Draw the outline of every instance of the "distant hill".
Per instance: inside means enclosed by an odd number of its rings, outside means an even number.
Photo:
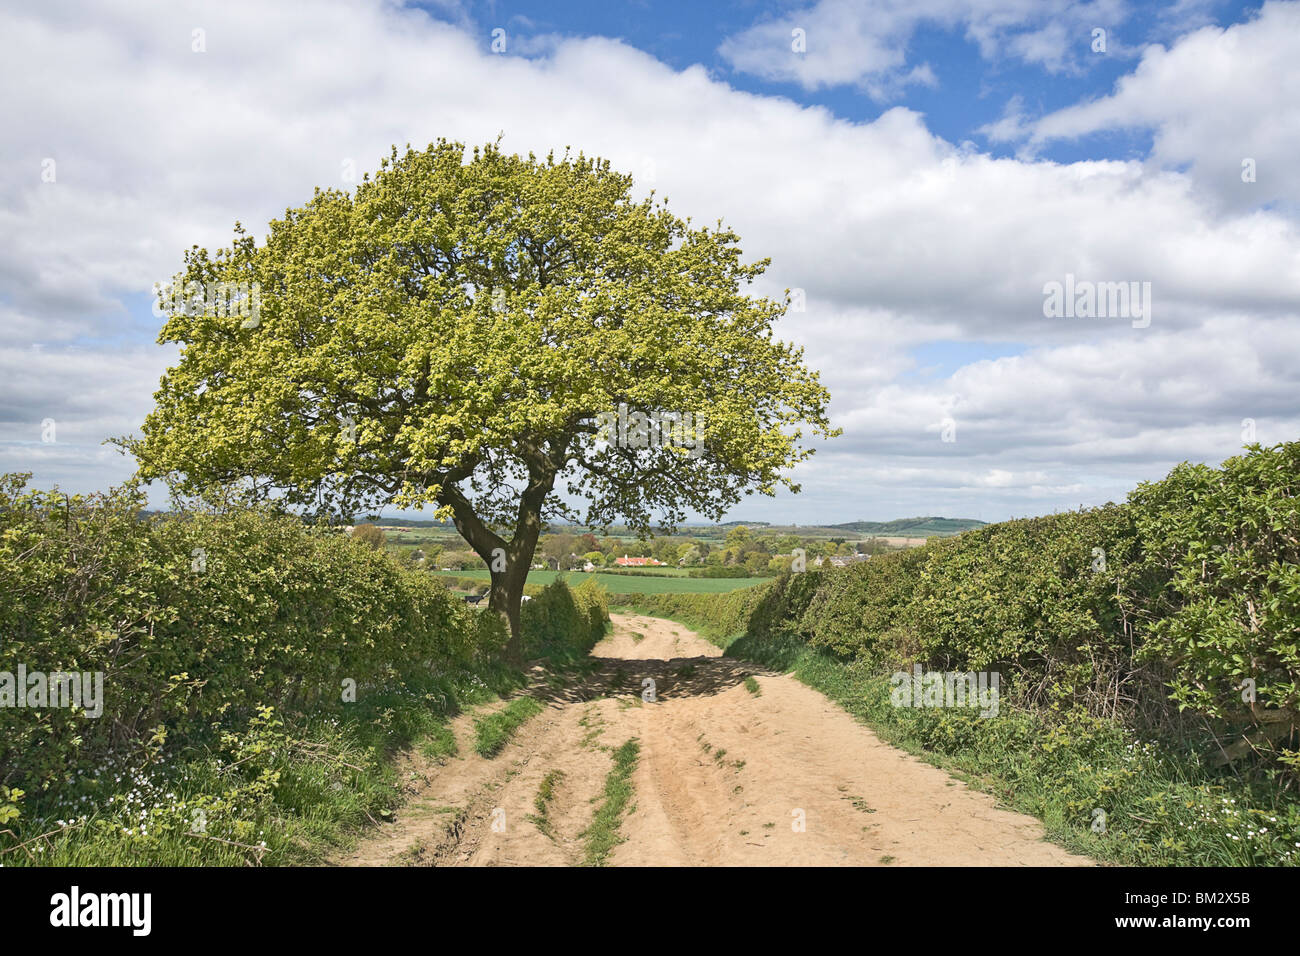
[[[741,525],[757,530],[785,534],[790,533],[825,537],[840,532],[849,532],[863,536],[902,537],[950,536],[987,524],[977,519],[928,516],[896,519],[884,522],[858,521],[829,525],[812,524],[794,525],[774,525],[769,522],[736,520],[714,525],[684,524],[678,527],[676,534],[690,536],[717,534]],[[436,528],[455,532],[454,522],[367,515],[358,515],[353,520],[354,525],[369,522],[384,526],[400,528]],[[590,529],[580,525],[554,524],[546,527],[546,533],[583,533]],[[168,515],[167,511],[144,509],[139,514],[144,519]],[[614,536],[627,535],[627,529],[619,524],[608,529]]]
[[[981,520],[927,516],[896,519],[882,522],[860,521],[829,525],[812,524],[798,525],[775,525],[762,521],[731,521],[716,525],[702,525],[686,524],[678,527],[678,535],[695,535],[724,532],[736,526],[743,525],[753,529],[779,533],[790,533],[819,536],[847,532],[861,536],[904,537],[950,536],[987,524]],[[381,517],[377,520],[368,516],[357,516],[356,523],[370,521],[390,527],[436,527],[454,531],[454,523],[428,520]],[[546,529],[547,533],[582,533],[588,530],[584,525],[552,524]],[[627,529],[616,524],[608,532],[615,535],[627,534]]]
[[[912,537],[922,537],[930,535],[948,536],[958,534],[964,531],[983,526],[986,522],[975,519],[951,518],[928,516],[926,517],[903,518],[885,522],[858,521],[825,526],[834,529],[870,535]]]
[[[431,519],[406,519],[393,517],[357,516],[354,520],[354,524],[370,522],[391,527],[440,527],[454,529],[454,524],[450,521],[439,521]]]

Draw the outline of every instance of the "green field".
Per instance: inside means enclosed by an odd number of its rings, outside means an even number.
[[[573,572],[559,572],[548,570],[534,570],[529,573],[528,584],[548,585],[560,575],[567,577],[574,586],[590,576],[595,577],[609,592],[619,594],[697,593],[723,593],[760,583],[769,579],[763,578],[695,578],[661,575],[650,576]],[[491,579],[487,569],[457,571],[433,571],[429,573],[447,577],[471,578],[487,582]]]

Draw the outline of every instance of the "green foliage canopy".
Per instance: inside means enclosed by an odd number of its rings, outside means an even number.
[[[621,516],[635,529],[648,529],[652,509],[679,523],[688,508],[717,518],[749,490],[772,495],[787,469],[812,453],[799,445],[801,422],[826,435],[826,392],[794,348],[773,340],[771,327],[786,305],[744,293],[768,261],[744,264],[733,231],[692,227],[654,199],[631,200],[632,180],[598,159],[508,156],[492,145],[475,149],[467,162],[463,145],[441,141],[422,151],[394,152],[354,193],[320,189],[304,207],[287,210],[260,246],[237,225],[233,245],[212,255],[195,246],[177,283],[256,283],[261,293],[257,322],[184,308],[169,315],[158,340],[181,345],[180,362],[166,373],[140,439],[129,442],[147,478],[169,477],[186,493],[204,493],[214,484],[244,483],[249,493],[340,515],[438,503],[476,547],[496,546],[490,527],[517,528],[534,513],[572,516],[550,492],[563,475],[572,494],[589,503],[585,523],[600,527]],[[707,439],[699,457],[669,443],[642,449],[597,442],[595,417],[623,404],[635,409],[686,412],[703,419]]]

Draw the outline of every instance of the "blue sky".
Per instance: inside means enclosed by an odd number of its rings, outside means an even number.
[[[838,117],[857,122],[871,121],[893,106],[904,105],[923,114],[931,131],[955,144],[970,139],[994,155],[1013,155],[1012,145],[989,142],[980,128],[999,119],[1011,98],[1021,97],[1029,111],[1042,115],[1106,93],[1129,71],[1141,50],[1151,44],[1169,44],[1190,28],[1238,23],[1258,12],[1260,4],[1232,2],[1124,4],[1113,10],[1098,8],[1090,23],[1107,31],[1107,54],[1094,54],[1092,31],[1077,33],[1066,43],[1062,67],[1051,69],[1017,60],[987,58],[962,24],[946,24],[922,18],[905,44],[908,63],[929,63],[937,82],[932,86],[910,86],[887,100],[874,98],[853,83],[809,89],[796,82],[765,79],[733,68],[719,48],[724,41],[767,19],[784,17],[794,21],[813,4],[786,3],[604,2],[523,3],[500,1],[467,8],[478,24],[489,28],[482,39],[485,51],[491,49],[490,25],[500,25],[509,35],[578,37],[601,36],[616,38],[679,70],[700,64],[735,88],[762,95],[787,97],[803,105],[824,107]],[[1039,154],[1054,161],[1145,156],[1151,144],[1148,131],[1118,130],[1089,138],[1086,143],[1051,142]],[[808,36],[806,56],[815,57],[827,38]],[[439,6],[426,7],[436,17]]]
[[[994,519],[1112,501],[1183,459],[1216,462],[1238,451],[1248,430],[1264,443],[1300,437],[1300,241],[1300,4],[1097,0],[815,0],[809,3],[401,3],[331,0],[280,7],[273,18],[256,0],[149,2],[121,8],[63,2],[0,12],[0,71],[11,94],[0,107],[0,328],[0,471],[33,471],[33,484],[85,491],[120,482],[132,469],[102,441],[136,429],[174,352],[156,345],[150,288],[175,273],[185,247],[226,245],[236,219],[262,237],[266,222],[319,187],[341,185],[340,168],[373,169],[391,144],[502,139],[508,149],[543,152],[568,145],[604,156],[699,222],[722,217],[741,234],[747,255],[772,257],[764,292],[805,289],[807,312],[785,316],[777,333],[801,345],[832,393],[832,420],[845,431],[796,472],[804,494],[744,501],[731,517],[806,523],[938,514]],[[1097,282],[1151,282],[1155,320],[1143,330],[1112,320],[1048,320],[1042,311],[1043,285],[1069,273]],[[57,442],[39,441],[44,421],[58,422]]]

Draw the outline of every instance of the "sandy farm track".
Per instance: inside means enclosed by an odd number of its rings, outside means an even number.
[[[560,683],[540,673],[532,693],[547,704],[493,760],[474,753],[472,714],[454,722],[460,755],[437,762],[412,754],[403,765],[409,794],[395,821],[365,835],[357,849],[334,861],[341,865],[574,865],[584,861],[584,832],[599,804],[614,749],[632,737],[641,742],[632,795],[611,865],[1086,865],[1092,862],[1047,843],[1037,820],[1005,809],[941,771],[885,744],[821,695],[792,678],[721,657],[719,649],[675,622],[633,615],[614,615],[614,632],[595,648],[592,673]],[[548,810],[549,835],[531,818],[539,788],[546,777],[558,778]],[[642,702],[643,680],[653,679],[657,701]],[[752,674],[762,692],[755,696],[743,683]],[[806,829],[795,830],[800,810]]]

